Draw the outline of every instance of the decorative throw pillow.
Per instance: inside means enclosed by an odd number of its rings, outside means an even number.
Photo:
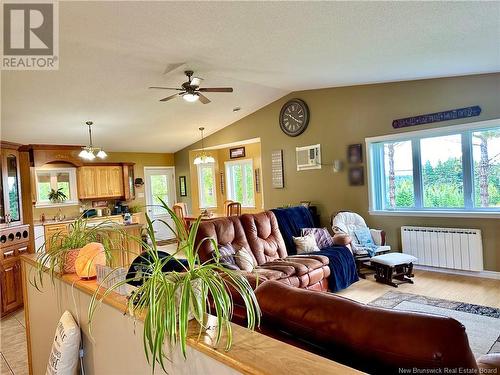
[[[253,256],[250,251],[243,247],[240,248],[240,249],[236,251],[234,258],[237,265],[241,270],[250,272],[254,270],[254,269],[257,265],[255,258]]]
[[[302,236],[308,235],[309,234],[313,234],[314,237],[316,241],[317,246],[321,249],[329,247],[334,246],[334,243],[332,238],[327,228],[303,228],[302,231]]]
[[[320,250],[317,245],[316,241],[313,234],[312,233],[302,237],[292,237],[294,242],[296,246],[297,254],[301,254],[308,253]]]
[[[362,228],[360,229],[355,229],[354,232],[355,235],[359,244],[360,245],[367,251],[369,256],[372,257],[376,254],[376,251],[378,246],[374,243],[369,229],[367,228]],[[355,251],[356,253],[356,249],[354,249]]]
[[[224,245],[218,245],[218,247],[220,254],[220,263],[221,263],[226,267],[233,270],[240,270],[240,269],[236,263],[235,258],[235,250],[231,243],[228,243]]]
[[[355,229],[354,232],[355,235],[358,243],[363,246],[370,246],[374,245],[374,243],[372,239],[371,234],[368,228],[363,228],[359,229]]]
[[[46,370],[46,375],[54,375],[75,374],[79,359],[80,337],[80,328],[73,318],[70,312],[65,311],[58,322],[54,339]]]

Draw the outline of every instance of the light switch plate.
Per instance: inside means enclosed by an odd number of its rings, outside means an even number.
[[[138,198],[144,198],[144,196],[145,196],[143,192],[140,192],[137,194]]]

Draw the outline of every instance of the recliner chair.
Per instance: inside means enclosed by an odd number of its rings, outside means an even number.
[[[364,277],[365,273],[361,272],[361,269],[366,268],[370,268],[369,261],[370,257],[366,247],[358,242],[355,232],[356,230],[365,228],[369,229],[373,242],[377,247],[375,251],[375,256],[384,254],[390,252],[391,248],[390,246],[386,244],[385,234],[384,230],[368,228],[363,218],[357,213],[346,211],[341,211],[334,216],[331,223],[333,232],[336,234],[348,234],[351,238],[350,248],[355,258],[359,276]]]

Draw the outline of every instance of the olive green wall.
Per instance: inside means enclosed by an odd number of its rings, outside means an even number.
[[[312,90],[292,93],[278,100],[206,138],[205,146],[211,146],[260,137],[262,152],[262,171],[265,207],[270,208],[287,204],[296,204],[303,200],[309,200],[318,206],[323,224],[327,225],[331,214],[340,210],[351,210],[360,213],[370,226],[384,229],[387,233],[389,243],[396,249],[401,247],[400,230],[401,225],[447,226],[482,229],[483,234],[485,270],[500,271],[500,219],[425,217],[401,217],[374,216],[368,215],[368,186],[352,187],[348,185],[346,168],[340,173],[333,174],[331,167],[325,166],[320,170],[296,172],[295,147],[321,143],[322,163],[330,163],[335,159],[346,160],[346,149],[349,144],[362,143],[364,152],[364,138],[405,131],[410,131],[489,119],[500,118],[500,73],[492,74],[401,82]],[[483,108],[480,117],[419,126],[398,130],[391,128],[392,120],[399,118],[463,107],[477,104]],[[287,137],[279,128],[278,117],[281,106],[289,99],[296,97],[305,100],[311,111],[309,127],[303,134],[295,138]],[[271,150],[283,149],[285,189],[273,189],[271,185]],[[176,175],[189,175],[189,150],[200,147],[199,142],[175,153]],[[182,199],[190,205],[190,190],[187,198]]]

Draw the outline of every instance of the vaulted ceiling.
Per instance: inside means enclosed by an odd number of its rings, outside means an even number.
[[[292,91],[319,88],[492,72],[500,71],[500,2],[170,2],[69,2],[60,2],[59,71],[2,71],[1,76],[1,139],[24,143],[81,144],[86,142],[85,120],[94,120],[95,143],[113,151],[175,152],[199,139],[198,127],[202,125],[212,133]],[[179,99],[164,103],[159,102],[168,92],[148,90],[149,85],[179,86],[184,80],[183,70],[195,69],[195,75],[204,78],[203,86],[233,86],[234,94],[211,93],[211,104],[187,103]],[[233,107],[241,107],[240,112],[233,112]]]

